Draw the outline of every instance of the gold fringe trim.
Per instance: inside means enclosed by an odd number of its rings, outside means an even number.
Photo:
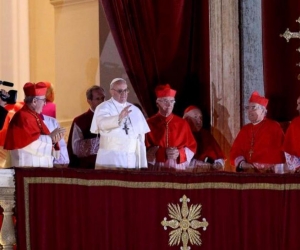
[[[267,183],[241,183],[219,182],[188,183],[162,182],[144,182],[132,181],[110,180],[90,180],[74,178],[35,177],[34,177],[24,177],[24,184],[25,192],[29,184],[64,184],[69,185],[92,186],[108,186],[130,188],[155,188],[178,189],[188,190],[201,189],[220,189],[243,190],[257,190],[261,189],[268,190],[300,190],[300,183],[285,183],[281,184]]]

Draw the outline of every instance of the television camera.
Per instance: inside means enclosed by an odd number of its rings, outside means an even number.
[[[9,96],[3,95],[2,91],[0,89],[0,98],[8,104],[15,104],[17,99],[17,91],[15,90],[9,90],[8,92]],[[13,87],[14,85],[13,83],[5,81],[0,81],[0,85],[8,86],[9,87]]]

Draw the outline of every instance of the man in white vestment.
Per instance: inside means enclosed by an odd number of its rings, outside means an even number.
[[[110,85],[110,90],[111,98],[97,106],[93,118],[90,131],[95,134],[100,133],[100,146],[97,155],[95,169],[106,167],[127,168],[147,168],[147,164],[145,142],[145,134],[150,131],[144,116],[138,107],[132,104],[127,102],[127,97],[129,92],[127,84],[125,80],[121,78],[115,78]]]

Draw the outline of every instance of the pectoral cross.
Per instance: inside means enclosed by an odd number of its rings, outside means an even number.
[[[252,147],[249,151],[249,155],[250,159],[252,158],[252,154],[255,152],[252,150]]]
[[[129,129],[127,125],[127,119],[124,123],[124,127],[121,129],[125,130],[125,132],[128,136],[128,131]]]
[[[257,130],[255,134],[253,131],[253,126],[252,128],[252,135],[250,147],[249,154],[249,158],[251,159],[252,158],[252,154],[254,153],[253,149],[254,143],[254,137],[257,132]]]

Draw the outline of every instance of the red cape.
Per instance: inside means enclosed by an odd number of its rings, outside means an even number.
[[[191,131],[187,121],[173,114],[169,115],[168,117],[164,117],[158,113],[147,120],[149,126],[151,131],[146,134],[146,147],[159,146],[159,148],[156,154],[156,162],[164,162],[167,160],[166,151],[166,147],[177,147],[180,154],[178,158],[177,163],[182,163],[186,161],[186,157],[184,148],[186,147],[195,153],[196,152],[197,144]],[[166,125],[168,122],[168,134]],[[166,144],[168,140],[168,145]]]
[[[39,114],[29,109],[27,105],[25,105],[17,112],[16,112],[9,124],[5,141],[4,145],[4,149],[10,150],[23,148],[39,138],[40,135],[46,135],[51,134],[41,118]]]
[[[234,162],[237,157],[243,156],[248,163],[263,163],[272,164],[285,163],[285,158],[283,150],[282,152],[282,147],[284,140],[284,135],[283,131],[278,122],[265,118],[263,121],[256,125],[250,123],[246,125],[241,129],[233,143],[230,153],[230,162],[234,167]],[[251,147],[252,140],[252,136],[254,136],[253,140],[253,144]],[[250,156],[250,151],[253,151],[251,157]]]
[[[295,118],[294,118],[288,128],[286,132],[285,139],[283,146],[283,151],[295,156],[300,157],[300,143],[299,145],[300,137],[300,116],[299,116]]]
[[[211,134],[210,132],[202,128],[200,129],[202,130],[193,133],[197,143],[197,150],[193,158],[202,161],[204,161],[206,157],[208,157],[214,160],[219,159],[226,159],[226,158],[219,145],[215,139]]]

